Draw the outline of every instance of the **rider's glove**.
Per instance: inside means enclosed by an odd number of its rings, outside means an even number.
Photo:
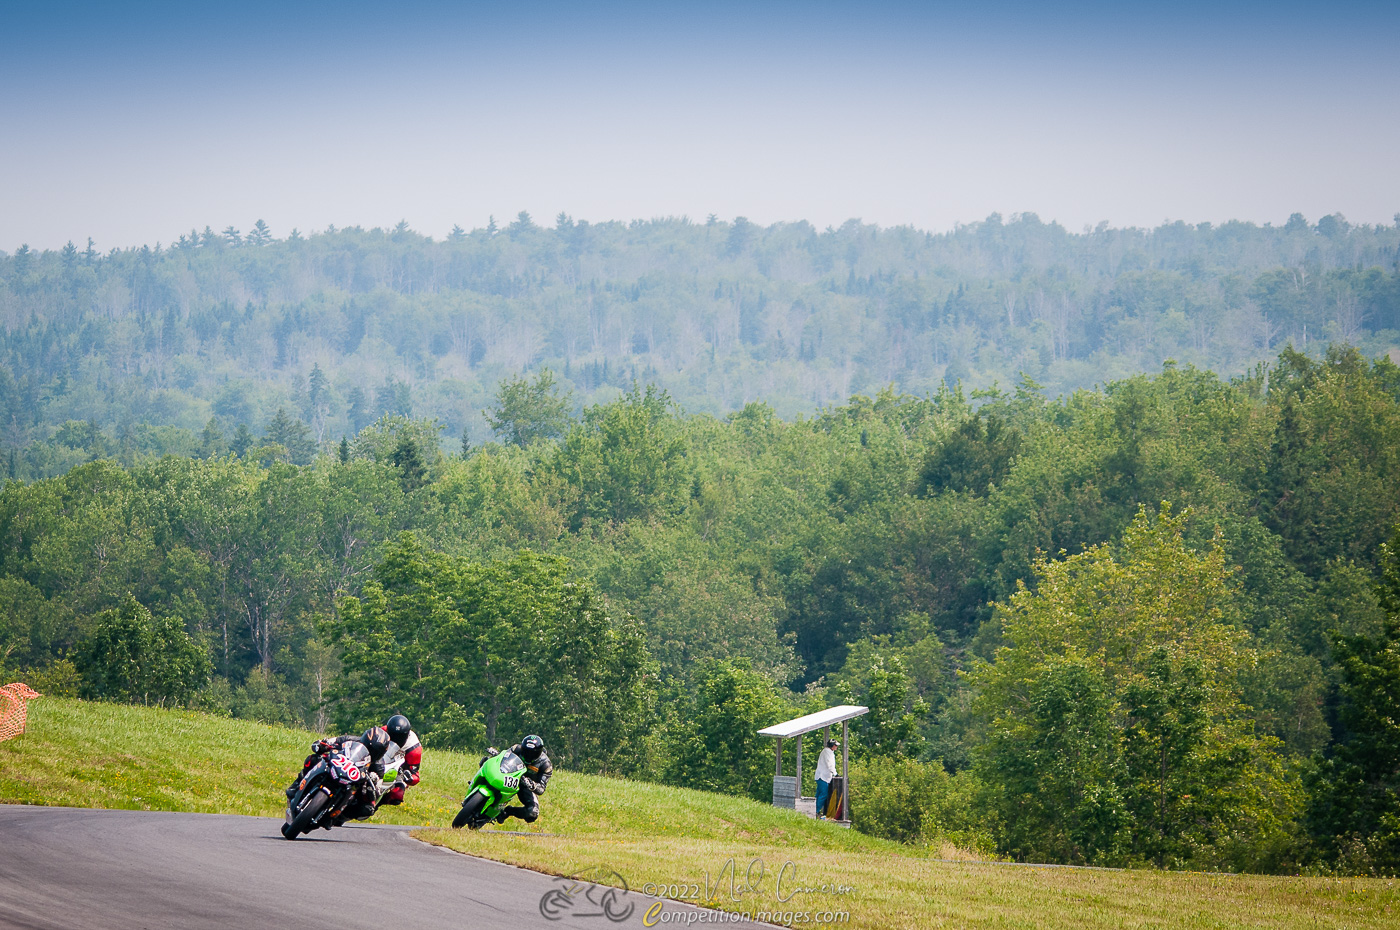
[[[313,754],[320,754],[324,752],[329,748],[329,744],[322,740],[319,739],[312,743],[311,750]]]
[[[499,754],[500,751],[494,747],[488,747],[486,753],[488,757],[493,757]]]

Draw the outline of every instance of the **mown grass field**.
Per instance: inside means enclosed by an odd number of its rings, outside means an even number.
[[[833,911],[850,914],[835,926],[863,928],[1349,928],[1400,927],[1400,882],[1377,879],[1337,879],[1037,868],[944,859],[961,857],[953,848],[912,849],[822,824],[754,802],[688,790],[562,772],[552,781],[540,821],[521,836],[489,829],[471,834],[443,828],[456,809],[478,760],[462,754],[426,752],[422,784],[400,808],[386,808],[377,819],[420,826],[419,839],[556,875],[616,873],[634,890],[662,884],[676,897],[729,910],[791,914],[797,926]],[[47,698],[32,702],[29,733],[0,745],[0,802],[229,813],[281,817],[284,787],[316,734],[196,714]]]

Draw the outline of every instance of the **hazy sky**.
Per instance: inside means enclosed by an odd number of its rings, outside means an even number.
[[[1154,225],[1166,219],[1273,222],[1340,211],[1354,222],[1390,223],[1400,205],[1400,3],[788,3],[410,3],[78,3],[0,0],[0,250],[95,240],[99,248],[169,241],[196,226],[248,228],[262,217],[277,236],[335,225],[409,225],[433,236],[527,211],[546,224],[561,210],[592,221],[677,215],[838,224],[848,218],[941,230],[988,215],[1032,211],[1065,224]]]

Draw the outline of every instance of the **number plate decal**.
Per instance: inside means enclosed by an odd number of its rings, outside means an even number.
[[[337,756],[332,761],[332,765],[343,772],[350,781],[358,781],[361,777],[361,772],[355,765],[342,756]]]

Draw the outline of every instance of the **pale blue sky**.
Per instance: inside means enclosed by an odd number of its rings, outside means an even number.
[[[1399,209],[1400,4],[983,4],[889,3],[642,4],[612,1],[586,9],[576,4],[243,4],[235,9],[184,3],[0,5],[0,250],[96,239],[100,248],[169,241],[194,226],[246,228],[263,217],[278,235],[335,225],[408,223],[433,236],[528,210],[545,223],[561,210],[593,221],[679,214],[838,224],[847,218],[939,230],[999,213],[1031,211],[1066,224],[1154,225],[1164,220],[1272,222],[1339,211],[1355,222],[1390,222]]]

